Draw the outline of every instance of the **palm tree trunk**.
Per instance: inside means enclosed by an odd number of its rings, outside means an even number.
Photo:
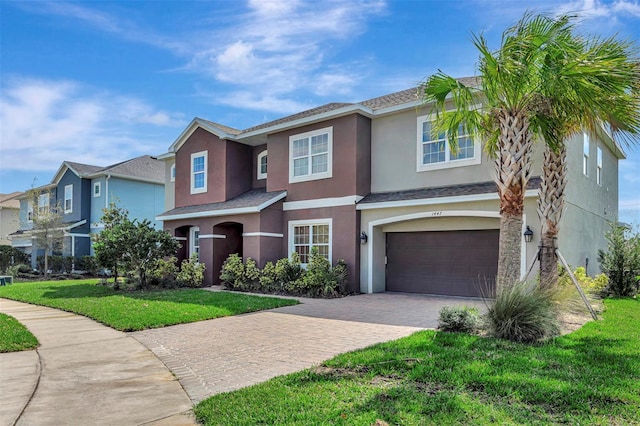
[[[533,139],[529,131],[530,120],[524,113],[517,111],[499,111],[498,116],[500,128],[500,138],[498,142],[498,154],[496,160],[496,182],[500,199],[500,229],[498,267],[496,282],[496,289],[498,293],[504,288],[518,282],[520,278],[521,250],[524,198],[525,193],[530,174]]]
[[[566,148],[560,144],[558,149],[554,150],[548,146],[545,150],[542,171],[542,180],[538,202],[538,212],[541,222],[540,267],[540,286],[544,288],[552,288],[558,281],[558,261],[556,253],[556,243],[564,202],[564,192],[566,184]]]

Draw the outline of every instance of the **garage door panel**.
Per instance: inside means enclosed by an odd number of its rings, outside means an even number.
[[[387,233],[387,291],[397,291],[464,296],[480,296],[493,290],[497,269],[499,230],[479,230],[475,231],[454,231],[402,233]]]

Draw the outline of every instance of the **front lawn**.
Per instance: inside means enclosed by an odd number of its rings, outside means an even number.
[[[606,300],[603,320],[589,323],[577,331],[544,344],[530,346],[489,338],[433,331],[418,332],[408,337],[339,356],[314,369],[276,378],[268,382],[234,392],[211,397],[195,407],[197,418],[207,425],[274,424],[318,424],[371,425],[379,419],[391,424],[421,425],[474,424],[640,424],[640,299]]]
[[[34,335],[28,331],[26,327],[14,318],[6,314],[0,313],[0,353],[21,351],[33,349],[38,346],[38,341]]]
[[[297,304],[295,300],[255,296],[225,292],[214,292],[198,289],[185,289],[154,291],[116,291],[107,286],[97,285],[97,280],[75,281],[71,280],[21,283],[0,287],[0,297],[51,307],[80,314],[96,320],[118,330],[125,331],[133,331],[192,322]]]

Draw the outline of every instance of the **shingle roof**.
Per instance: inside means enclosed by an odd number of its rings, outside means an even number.
[[[0,194],[0,206],[6,208],[20,208],[20,201],[16,198],[24,193],[22,192],[14,192],[7,194]]]
[[[63,162],[70,167],[82,177],[99,171],[103,167],[98,166],[90,165],[79,163],[68,161]]]
[[[230,210],[248,208],[256,208],[273,200],[276,201],[282,198],[286,191],[266,192],[266,188],[253,189],[224,202],[211,203],[200,205],[195,205],[175,208],[159,215],[160,217],[193,214],[200,214],[210,212],[221,212],[226,210]]]
[[[331,111],[348,106],[353,105],[352,103],[329,103],[324,105],[304,111],[272,121],[255,126],[249,128],[241,131],[241,133],[247,133],[253,131],[296,120],[309,117]]]
[[[486,182],[425,188],[411,190],[391,192],[375,193],[369,194],[357,203],[362,204],[386,202],[415,200],[456,196],[484,194],[497,192],[496,184],[492,181]],[[528,181],[527,189],[536,189],[540,187],[541,178],[535,177]]]
[[[207,120],[206,119],[198,118],[198,120],[205,122],[210,125],[218,128],[224,131],[225,133],[233,135],[237,135],[241,133],[242,131],[225,125]]]
[[[163,184],[165,180],[165,163],[149,155],[144,155],[99,169],[95,174],[117,174],[117,175],[143,179],[147,180],[156,181]]]

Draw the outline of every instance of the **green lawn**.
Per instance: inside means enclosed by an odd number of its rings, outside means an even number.
[[[260,385],[209,398],[195,407],[197,418],[207,425],[273,424],[286,425],[372,425],[378,418],[392,425],[523,424],[640,424],[640,299],[606,300],[603,320],[589,323],[577,331],[544,344],[530,346],[481,337],[432,331],[419,332],[409,337],[339,356],[314,369],[276,378]]]
[[[14,318],[8,315],[0,313],[0,353],[21,351],[33,349],[38,346],[38,341],[35,336],[28,331],[27,328]]]
[[[107,286],[97,285],[97,280],[76,281],[55,281],[18,283],[0,288],[0,297],[56,308],[80,314],[89,317],[116,329],[124,331],[132,331],[198,321],[296,304],[295,300],[255,296],[225,292],[212,292],[199,289],[186,289],[155,291],[115,291]]]

